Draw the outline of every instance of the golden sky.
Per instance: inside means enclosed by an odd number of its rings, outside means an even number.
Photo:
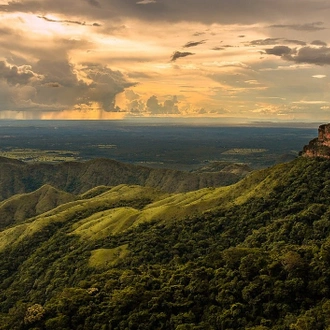
[[[330,121],[330,4],[329,0],[154,0],[41,0],[10,1],[0,0],[0,118],[35,119],[116,119],[142,117],[208,117],[239,121]]]

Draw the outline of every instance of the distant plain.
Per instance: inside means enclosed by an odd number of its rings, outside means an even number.
[[[0,126],[0,156],[31,162],[38,161],[53,162],[87,160],[97,158],[108,158],[123,162],[161,168],[167,168],[190,171],[217,162],[227,162],[244,163],[255,169],[266,167],[292,159],[298,155],[304,145],[317,135],[317,126],[295,127],[264,126],[260,125],[250,126],[193,125],[181,123],[143,123],[115,121],[1,121]]]

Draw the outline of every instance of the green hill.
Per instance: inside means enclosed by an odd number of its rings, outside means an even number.
[[[54,188],[46,184],[34,192],[16,195],[0,203],[0,229],[4,229],[6,226],[23,222],[27,219],[43,213],[60,205],[75,200],[76,196]]]
[[[252,329],[256,330],[325,329],[330,328],[330,160],[314,158],[298,158],[291,162],[252,173],[240,181],[230,186],[170,194],[147,186],[122,184],[113,187],[103,186],[72,196],[72,200],[64,201],[41,213],[21,212],[27,217],[14,220],[0,232],[0,329],[176,329]],[[4,201],[1,205],[26,196],[21,194]],[[63,194],[47,185],[48,190]]]

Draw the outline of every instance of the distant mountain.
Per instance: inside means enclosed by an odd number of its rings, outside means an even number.
[[[3,200],[15,194],[31,192],[41,187],[46,183],[60,190],[75,194],[80,194],[100,185],[111,186],[122,184],[134,184],[152,187],[168,192],[184,192],[209,187],[215,187],[228,185],[236,182],[245,176],[251,170],[245,165],[235,165],[235,171],[230,167],[217,171],[194,173],[165,169],[156,169],[134,165],[121,163],[113,160],[103,159],[99,159],[83,162],[65,162],[57,164],[43,163],[26,163],[15,160],[4,158],[0,158],[0,200]]]

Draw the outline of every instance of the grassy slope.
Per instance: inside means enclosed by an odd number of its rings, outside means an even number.
[[[46,212],[60,205],[76,200],[78,198],[72,194],[56,189],[47,184],[33,192],[29,193],[15,195],[0,203],[0,229],[4,229],[6,226],[21,223],[27,219]]]
[[[102,193],[90,198],[78,200],[63,204],[27,221],[28,223],[0,232],[0,250],[9,245],[31,236],[51,223],[56,222],[64,223],[74,221],[73,233],[81,236],[85,239],[94,239],[117,233],[142,223],[157,220],[172,221],[202,214],[204,212],[220,208],[226,208],[246,202],[250,198],[264,197],[270,193],[277,185],[284,184],[287,178],[303,160],[298,160],[291,163],[279,165],[272,168],[254,172],[241,181],[231,186],[218,188],[207,188],[191,192],[168,195],[147,187],[120,185],[103,192],[106,188],[100,188]],[[83,195],[88,197],[95,195],[95,189]],[[10,200],[20,200],[20,195],[2,203],[6,205]],[[53,190],[49,186],[47,189]]]

